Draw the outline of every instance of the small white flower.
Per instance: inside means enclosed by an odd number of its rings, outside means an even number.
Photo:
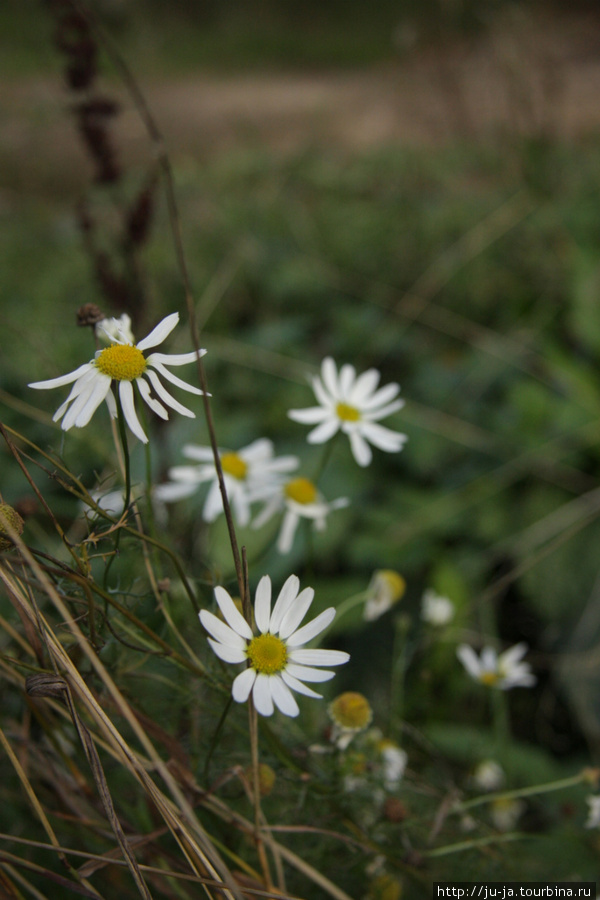
[[[341,498],[327,502],[311,480],[303,477],[299,477],[289,481],[280,487],[253,523],[254,528],[262,527],[272,516],[283,509],[285,510],[277,545],[278,551],[282,554],[288,553],[291,549],[298,524],[302,518],[312,520],[314,529],[318,531],[325,531],[327,515],[333,510],[345,507],[349,504],[349,498]]]
[[[454,605],[450,599],[444,596],[439,595],[434,591],[429,589],[424,592],[422,600],[421,614],[423,621],[437,627],[441,627],[449,623],[454,616],[455,611]]]
[[[255,635],[226,590],[219,586],[215,588],[215,598],[226,623],[204,609],[199,614],[201,623],[211,636],[208,640],[215,654],[226,663],[248,663],[248,667],[234,678],[231,695],[236,702],[245,702],[251,693],[256,710],[263,716],[270,716],[276,707],[287,716],[298,716],[299,709],[291,691],[320,699],[322,697],[302,682],[324,682],[333,678],[335,673],[320,667],[341,665],[349,660],[349,654],[342,651],[317,649],[305,649],[304,645],[325,629],[335,617],[335,609],[330,607],[304,626],[299,627],[313,601],[314,589],[306,588],[299,593],[299,579],[292,574],[284,584],[271,611],[271,581],[269,576],[262,576],[255,594],[254,617],[259,634]]]
[[[487,686],[503,690],[507,690],[517,686],[528,687],[533,686],[536,682],[536,678],[532,673],[529,664],[521,661],[528,649],[527,644],[522,642],[510,648],[499,655],[493,647],[486,647],[482,650],[480,658],[470,646],[464,644],[457,647],[457,655],[470,676],[474,679]]]
[[[372,454],[369,443],[386,452],[399,452],[408,437],[375,423],[402,408],[404,401],[396,398],[400,389],[398,384],[391,383],[377,390],[380,374],[376,369],[370,369],[358,376],[354,367],[348,364],[342,366],[338,374],[335,362],[330,356],[322,361],[321,377],[315,376],[311,381],[319,406],[299,410],[293,409],[288,412],[289,417],[300,423],[318,425],[308,435],[308,443],[322,443],[330,439],[340,430],[348,435],[355,460],[361,466],[367,466],[371,462]]]
[[[123,489],[105,491],[99,490],[91,491],[90,496],[102,511],[115,518],[121,516],[124,510],[125,500],[125,493]],[[97,510],[84,503],[84,509],[91,518],[96,518],[99,514]]]
[[[367,590],[366,601],[362,617],[367,621],[375,621],[392,607],[404,594],[406,587],[406,583],[403,577],[397,572],[393,570],[378,570],[374,572]]]
[[[516,825],[526,808],[526,802],[519,798],[497,798],[491,803],[490,813],[493,824],[499,830],[504,832],[512,830]]]
[[[95,328],[95,332],[97,336],[102,342],[108,344],[117,343],[136,344],[131,327],[131,318],[127,313],[123,313],[119,318],[112,317],[103,319],[96,324]]]
[[[299,462],[296,456],[274,457],[273,443],[267,439],[259,439],[237,452],[218,450],[227,493],[239,525],[243,527],[250,523],[250,505],[256,501],[267,500],[281,488],[283,475],[296,469]],[[223,511],[223,503],[213,456],[212,448],[189,444],[183,447],[183,455],[202,464],[171,467],[168,474],[171,481],[155,488],[155,496],[165,502],[171,502],[192,495],[202,483],[211,482],[203,509],[203,519],[212,523]]]
[[[378,746],[383,762],[383,772],[384,786],[387,791],[393,791],[398,787],[404,774],[408,759],[406,752],[399,747],[390,739],[383,739]]]
[[[94,359],[70,373],[53,379],[29,384],[32,389],[48,389],[74,383],[69,395],[53,416],[53,421],[62,420],[62,430],[86,426],[99,406],[105,399],[113,419],[117,416],[117,404],[111,389],[113,382],[118,382],[118,393],[126,423],[137,438],[145,444],[148,440],[141,426],[135,409],[133,383],[148,406],[163,419],[170,418],[166,406],[186,416],[195,418],[195,413],[178,402],[164,387],[159,377],[193,394],[202,395],[201,390],[188,384],[170,372],[167,366],[178,366],[190,363],[207,352],[203,350],[180,354],[152,353],[145,357],[143,352],[162,343],[179,321],[179,313],[173,313],[162,320],[145,338],[135,345],[115,335],[111,345],[96,353]],[[153,396],[151,388],[158,397]]]
[[[475,787],[485,791],[496,791],[504,784],[505,778],[505,774],[503,769],[497,761],[491,759],[481,761],[473,772],[472,780]]]
[[[588,818],[585,824],[585,828],[596,828],[600,827],[600,795],[591,795],[585,799],[589,806]]]

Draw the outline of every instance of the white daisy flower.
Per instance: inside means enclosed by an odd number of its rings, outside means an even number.
[[[473,783],[476,788],[486,791],[495,791],[500,789],[504,784],[506,777],[503,769],[498,762],[492,759],[488,759],[480,762],[474,770],[472,778]]]
[[[179,321],[179,313],[173,313],[164,318],[146,337],[136,344],[129,343],[123,336],[123,332],[116,328],[111,345],[97,352],[94,359],[70,373],[53,379],[29,384],[32,389],[48,389],[74,383],[69,395],[53,416],[53,421],[62,420],[62,430],[86,426],[102,401],[106,400],[112,418],[117,417],[117,406],[111,388],[116,381],[125,420],[132,432],[145,444],[148,440],[138,419],[134,403],[134,381],[143,400],[162,419],[170,418],[166,406],[186,416],[195,418],[195,413],[178,402],[164,387],[159,377],[193,394],[202,395],[201,390],[188,384],[170,372],[167,366],[178,366],[190,363],[205,354],[206,350],[181,354],[152,353],[146,357],[143,352],[162,343]],[[158,398],[153,396],[151,387]]]
[[[274,457],[273,443],[267,439],[259,439],[237,452],[218,450],[227,493],[239,525],[243,527],[250,522],[250,506],[252,502],[269,499],[281,487],[283,475],[296,469],[300,461],[294,456]],[[203,509],[204,521],[213,522],[223,511],[223,503],[213,456],[212,448],[189,444],[183,447],[183,455],[202,464],[171,467],[169,471],[170,482],[158,486],[155,490],[155,497],[166,502],[171,502],[192,495],[202,483],[211,482]]]
[[[386,452],[399,452],[408,437],[375,423],[402,408],[404,401],[396,398],[400,389],[398,384],[391,383],[377,390],[380,374],[376,369],[370,369],[358,376],[354,367],[348,364],[342,366],[338,374],[335,362],[330,356],[322,361],[321,377],[315,376],[311,381],[319,406],[299,410],[293,409],[288,412],[289,417],[300,423],[318,425],[308,435],[308,443],[322,443],[333,437],[339,429],[348,435],[355,460],[361,466],[367,466],[371,462],[372,454],[369,443]]]
[[[444,596],[438,595],[433,589],[428,589],[423,594],[421,610],[421,618],[427,623],[436,627],[442,627],[450,622],[454,616],[455,611],[454,605],[450,599]]]
[[[367,621],[374,621],[379,618],[401,599],[406,589],[405,579],[395,570],[376,570],[367,589],[363,618]]]
[[[525,801],[519,798],[504,798],[500,797],[493,800],[490,809],[490,815],[494,826],[500,831],[506,832],[513,830],[527,807]]]
[[[320,699],[322,697],[302,682],[324,682],[333,678],[335,673],[320,667],[341,665],[349,660],[349,654],[342,651],[304,648],[305,644],[325,629],[335,617],[335,609],[330,607],[304,626],[299,627],[313,601],[314,589],[306,588],[299,593],[299,579],[293,574],[286,580],[271,611],[271,581],[269,576],[262,576],[255,594],[254,617],[259,634],[255,635],[226,590],[219,586],[215,588],[215,597],[225,622],[204,609],[199,614],[201,623],[211,636],[208,640],[215,654],[224,661],[233,664],[246,662],[248,666],[233,680],[232,695],[236,702],[245,702],[251,693],[256,710],[263,716],[270,716],[276,707],[286,715],[296,717],[300,711],[291,691]]]
[[[302,476],[289,481],[280,487],[253,523],[254,528],[262,527],[271,517],[281,510],[285,510],[277,543],[277,549],[282,554],[288,553],[292,547],[295,534],[299,521],[303,518],[312,520],[314,529],[318,531],[325,531],[327,515],[333,510],[345,507],[349,504],[349,498],[341,498],[328,502],[318,490],[312,481]]]
[[[505,690],[520,686],[527,687],[533,686],[537,680],[531,671],[530,664],[521,661],[528,648],[526,643],[520,642],[499,655],[493,647],[484,647],[479,658],[471,646],[463,644],[457,648],[457,655],[470,676],[474,679],[487,686]]]

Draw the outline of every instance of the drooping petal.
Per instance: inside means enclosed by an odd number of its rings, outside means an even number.
[[[200,621],[209,634],[220,643],[245,652],[247,645],[246,641],[239,631],[221,621],[217,616],[206,610],[201,610],[199,614]],[[240,616],[245,624],[245,620]]]
[[[149,379],[155,391],[165,404],[181,414],[191,418],[195,418],[195,413],[183,405],[173,397],[162,384],[156,373],[151,368],[147,368],[145,374]]]
[[[266,438],[261,438],[254,441],[242,450],[239,455],[247,462],[252,462],[269,460],[273,454],[273,442]]]
[[[351,450],[356,461],[361,467],[365,467],[369,465],[372,459],[372,451],[360,432],[354,429],[349,435]]]
[[[282,671],[281,676],[285,683],[293,690],[301,694],[317,699],[322,698],[322,695],[303,684],[298,678],[291,674],[288,667],[286,670]],[[332,678],[335,673],[331,673]]]
[[[149,365],[148,369],[145,371],[150,372],[153,368],[166,379],[173,384],[186,391],[198,395],[202,395],[204,391],[189,384],[173,374],[160,362],[152,361]]]
[[[336,611],[334,607],[330,607],[324,611],[315,618],[287,638],[288,647],[298,647],[306,643],[326,628],[332,622],[335,617]]]
[[[337,396],[332,396],[327,390],[319,377],[315,376],[312,381],[312,385],[315,396],[319,404],[326,409],[332,409],[335,405],[337,401]]]
[[[269,716],[273,714],[274,708],[271,690],[271,681],[273,676],[269,676],[263,673],[258,673],[254,685],[252,693],[253,699],[257,712],[264,716]]]
[[[289,654],[290,661],[298,664],[310,666],[337,666],[345,663],[350,659],[350,655],[344,651],[320,649],[292,649]]]
[[[383,426],[370,422],[365,421],[361,425],[361,432],[363,436],[375,446],[384,451],[389,452],[395,452],[400,451],[407,439],[407,435],[393,431]]]
[[[192,483],[198,485],[206,481],[212,480],[215,475],[214,468],[197,466],[182,465],[171,467],[168,471],[169,476],[175,480]]]
[[[238,525],[243,528],[249,524],[250,518],[250,508],[245,489],[245,485],[234,482],[233,487],[229,485],[229,496],[231,505],[234,510]]]
[[[221,643],[211,638],[207,639],[215,654],[225,662],[235,664],[246,661],[247,657],[245,652],[229,645]]]
[[[254,613],[257,628],[263,634],[269,631],[269,626],[271,606],[271,580],[269,576],[265,574],[260,580],[256,590],[255,597]]]
[[[285,670],[287,674],[301,681],[307,681],[317,683],[329,681],[335,676],[335,673],[327,670],[319,669],[296,663],[288,663]]]
[[[136,384],[144,401],[158,416],[164,420],[168,420],[169,416],[167,411],[160,402],[159,402],[152,396],[149,385],[142,377],[136,379]]]
[[[74,422],[75,427],[83,427],[89,422],[97,408],[105,398],[110,389],[111,383],[111,379],[98,372],[99,377],[93,381],[92,389],[87,396],[87,399],[82,409],[78,411],[75,417]]]
[[[206,522],[213,522],[223,511],[223,504],[218,481],[215,479],[211,485],[208,492],[203,509],[203,517]]]
[[[287,579],[281,589],[271,615],[269,626],[269,630],[274,634],[278,634],[281,623],[288,610],[294,602],[297,596],[300,582],[297,576],[292,573]]]
[[[195,351],[179,354],[170,354],[156,353],[150,354],[146,359],[150,364],[150,361],[162,363],[168,366],[179,366],[191,363],[202,357],[207,353],[207,349],[200,349],[198,355]]]
[[[314,599],[314,590],[309,587],[303,590],[289,607],[283,618],[279,631],[280,637],[285,640],[295,631],[304,618]]]
[[[499,668],[503,670],[510,670],[515,664],[521,660],[528,650],[528,646],[526,642],[520,642],[502,653],[498,659]]]
[[[176,326],[179,320],[179,313],[175,312],[165,317],[147,336],[137,343],[137,349],[143,351],[161,344]]]
[[[190,496],[198,490],[198,484],[190,482],[168,482],[156,486],[153,490],[153,496],[160,501],[168,503],[176,501]]]
[[[36,389],[49,389],[66,385],[71,383],[77,380],[87,372],[94,368],[94,364],[89,362],[84,364],[68,374],[51,379],[28,384],[28,387]]]
[[[303,409],[292,409],[288,411],[288,417],[297,422],[304,424],[314,424],[319,423],[330,417],[330,410],[319,406],[317,407],[311,407]]]
[[[372,410],[362,410],[362,418],[367,421],[376,421],[385,418],[401,409],[405,406],[405,401],[402,399],[398,399],[380,408]]]
[[[298,705],[289,688],[280,675],[271,676],[270,685],[272,698],[275,704],[281,712],[290,717],[296,717],[300,711]]]
[[[221,612],[226,621],[233,631],[243,640],[251,640],[253,636],[252,630],[247,622],[234,603],[228,592],[222,586],[216,586],[214,589],[215,598]]]
[[[256,680],[257,672],[251,668],[247,668],[236,677],[232,685],[232,695],[234,700],[239,703],[245,702],[248,698]]]
[[[133,388],[130,381],[121,381],[119,384],[119,395],[121,402],[124,416],[128,426],[135,436],[144,443],[148,443],[148,439],[143,430],[139,421],[135,410]]]
[[[282,495],[279,493],[273,496],[265,505],[261,511],[257,516],[252,523],[252,528],[257,529],[262,527],[280,510],[284,503]]]

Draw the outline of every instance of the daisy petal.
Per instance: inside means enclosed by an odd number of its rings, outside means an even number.
[[[212,613],[206,610],[200,610],[199,617],[201,622],[206,631],[220,643],[245,652],[247,644],[243,637],[235,630],[223,622],[216,616]]]
[[[167,411],[152,395],[148,383],[142,378],[137,378],[136,383],[141,396],[146,403],[158,416],[164,420],[168,420],[169,416]]]
[[[321,373],[322,380],[325,387],[330,393],[332,397],[339,399],[339,394],[337,368],[334,361],[331,357],[327,357],[322,362]]]
[[[395,383],[389,383],[377,391],[370,397],[361,403],[361,410],[365,412],[370,410],[374,410],[378,407],[384,406],[396,397],[400,390],[399,384]]]
[[[327,410],[320,407],[311,407],[304,409],[293,409],[288,411],[288,417],[297,422],[304,424],[315,424],[323,421],[330,416],[330,412]]]
[[[271,615],[269,626],[269,630],[274,634],[278,634],[281,623],[284,617],[297,596],[300,582],[296,575],[290,575],[281,589]]]
[[[254,685],[257,673],[253,668],[247,668],[236,677],[232,685],[232,695],[234,700],[239,703],[244,702],[247,700]]]
[[[269,631],[269,624],[271,608],[271,580],[269,576],[265,575],[260,580],[255,593],[255,603],[254,610],[256,625],[259,631],[263,634]]]
[[[356,370],[351,364],[344,364],[340,370],[339,383],[339,389],[342,400],[347,401],[356,377]]]
[[[208,351],[205,349],[200,349],[198,354],[194,351],[181,354],[173,354],[153,353],[147,358],[170,366],[176,366],[185,365],[193,362],[205,355]]]
[[[288,668],[281,673],[281,677],[288,686],[290,688],[298,693],[317,699],[322,698],[322,695],[304,685],[301,681],[290,673]],[[332,678],[335,673],[331,673]]]
[[[164,318],[151,332],[136,345],[139,350],[143,351],[161,344],[176,326],[179,320],[179,313],[172,313]]]
[[[385,418],[401,409],[405,406],[405,401],[402,399],[398,399],[380,408],[373,410],[363,410],[362,414],[365,421],[374,421]]]
[[[89,371],[95,368],[93,364],[88,362],[77,369],[68,374],[51,379],[32,383],[27,386],[36,389],[50,389],[56,387],[64,386],[75,381]]]
[[[339,429],[339,418],[331,416],[329,417],[307,435],[307,440],[310,444],[327,442]]]
[[[148,439],[143,430],[140,424],[135,410],[133,388],[130,381],[121,381],[119,384],[119,395],[121,402],[124,416],[128,426],[135,436],[144,443],[148,443]]]
[[[110,389],[111,379],[99,373],[91,391],[88,396],[84,407],[76,416],[74,422],[75,427],[83,427],[89,422],[97,408],[105,398]]]
[[[303,590],[289,607],[282,620],[279,630],[279,636],[284,640],[290,638],[304,618],[314,598],[314,590],[310,587]],[[292,639],[292,645],[296,644]]]
[[[235,664],[245,662],[247,659],[246,653],[227,644],[223,644],[211,638],[207,638],[208,642],[217,656],[225,662]]]
[[[149,365],[158,372],[166,379],[173,384],[186,391],[198,395],[202,395],[204,391],[189,384],[173,374],[161,363],[156,361],[149,357],[147,361]],[[147,369],[148,373],[152,369]]]
[[[335,676],[334,672],[289,662],[285,669],[285,673],[301,681],[307,681],[316,683],[329,681]]]
[[[359,406],[362,408],[364,400],[371,395],[376,388],[380,378],[380,374],[378,370],[371,368],[360,375],[356,380],[348,397],[349,404],[353,406]]]
[[[169,394],[160,381],[156,373],[149,367],[145,373],[152,385],[155,391],[164,403],[176,411],[183,415],[191,418],[195,418],[195,413],[184,406]]]
[[[283,681],[282,677],[276,675],[271,678],[270,685],[272,698],[275,704],[281,712],[290,717],[296,717],[300,711],[298,705],[286,683]]]
[[[185,483],[171,482],[158,485],[153,489],[153,496],[159,500],[167,503],[176,501],[190,496],[197,491],[198,485],[194,483]]]
[[[269,676],[263,673],[258,673],[254,685],[252,694],[255,707],[257,711],[264,716],[269,716],[273,714],[274,708],[271,690],[271,681],[274,676]]]
[[[295,512],[288,510],[283,519],[282,524],[277,543],[277,550],[283,555],[287,554],[291,549],[299,520],[299,516]]]
[[[481,670],[480,663],[476,653],[470,645],[462,644],[458,646],[456,652],[458,658],[461,662],[469,675],[478,680]]]
[[[290,661],[298,664],[312,666],[337,666],[345,663],[350,659],[350,655],[343,651],[319,649],[292,649],[289,655]]]
[[[324,611],[304,626],[290,635],[287,639],[288,646],[297,647],[306,643],[326,628],[334,619],[336,612],[335,607],[330,607]]]
[[[370,422],[363,422],[361,428],[362,435],[375,446],[380,449],[387,452],[395,452],[400,451],[407,439],[407,435],[393,431],[383,426]]]
[[[223,616],[228,624],[234,631],[239,636],[244,639],[251,640],[253,636],[251,628],[237,608],[228,592],[222,586],[216,586],[214,589],[215,598]]]
[[[372,452],[368,444],[360,433],[355,430],[349,434],[352,453],[356,461],[361,467],[365,467],[369,465],[372,459]]]

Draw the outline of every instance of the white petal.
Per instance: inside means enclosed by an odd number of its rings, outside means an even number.
[[[320,425],[309,433],[307,437],[307,441],[312,444],[317,443],[322,443],[330,439],[339,429],[339,420],[337,417],[331,416]]]
[[[360,430],[363,436],[375,446],[386,452],[397,452],[401,450],[407,439],[407,435],[393,431],[383,426],[370,422],[362,422]]]
[[[227,644],[224,644],[211,638],[207,639],[215,654],[225,662],[236,664],[247,661],[247,656],[245,652]]]
[[[394,399],[400,391],[400,386],[396,383],[390,383],[376,391],[371,397],[362,401],[361,410],[365,412],[370,410],[374,410],[378,407],[382,407]]]
[[[216,520],[218,516],[224,512],[224,509],[219,484],[216,478],[211,485],[207,495],[203,510],[203,517],[206,522],[212,522]]]
[[[254,462],[260,460],[264,461],[268,460],[272,457],[274,448],[271,440],[265,438],[261,438],[256,440],[239,452],[240,457],[247,462]]]
[[[276,494],[264,507],[252,523],[252,528],[257,529],[263,527],[281,508],[284,502],[281,494]]]
[[[269,626],[269,630],[274,634],[278,634],[281,623],[288,610],[294,602],[297,596],[300,582],[297,576],[292,574],[287,579],[280,591],[271,616]]]
[[[251,668],[247,668],[236,677],[232,685],[232,696],[235,701],[240,703],[247,701],[248,698],[256,679],[257,671]]]
[[[181,354],[172,354],[154,353],[148,356],[148,363],[150,360],[162,363],[168,366],[176,366],[185,365],[193,362],[205,355],[208,351],[205,349],[200,349],[199,354],[194,351]]]
[[[145,373],[154,388],[155,391],[164,403],[176,411],[183,415],[191,418],[195,418],[195,413],[180,403],[165,389],[157,375],[151,368],[147,368]]]
[[[385,418],[401,409],[405,406],[405,400],[399,399],[380,408],[373,410],[363,410],[362,413],[364,419],[368,421],[376,421]]]
[[[378,370],[371,368],[360,375],[357,379],[348,397],[348,403],[353,406],[362,408],[363,401],[375,390],[380,378],[380,374]]]
[[[291,717],[296,717],[299,713],[299,707],[289,688],[283,681],[281,676],[277,675],[270,678],[270,684],[272,699],[281,712]]]
[[[163,342],[175,327],[179,320],[179,313],[172,313],[164,318],[151,332],[136,345],[138,350],[143,351],[156,346]]]
[[[291,549],[299,519],[298,515],[294,512],[288,509],[283,519],[281,528],[277,543],[277,548],[280,554],[287,554]]]
[[[498,658],[495,649],[488,647],[484,647],[481,653],[480,662],[480,671],[491,672],[497,673],[498,669]]]
[[[285,640],[295,631],[306,614],[314,598],[314,590],[308,586],[301,592],[289,607],[283,618],[279,631],[280,637]]]
[[[281,676],[285,683],[293,690],[304,695],[317,699],[322,698],[322,695],[304,685],[301,681],[290,673],[288,667],[286,670],[282,671]],[[334,673],[329,673],[330,677],[334,677]]]
[[[136,379],[136,384],[143,399],[146,403],[158,416],[164,420],[168,420],[169,415],[166,409],[152,396],[149,385],[142,377]]]
[[[499,669],[506,671],[511,669],[528,651],[528,645],[524,642],[520,642],[502,653],[499,657],[498,662]]]
[[[222,586],[216,586],[214,589],[215,598],[223,616],[227,622],[236,633],[246,639],[251,640],[253,636],[252,630],[247,622],[234,603],[228,592]]]
[[[179,482],[184,482],[192,484],[196,486],[204,482],[215,478],[215,472],[214,467],[182,465],[171,467],[168,471],[169,477]]]
[[[77,369],[68,374],[51,379],[32,383],[27,386],[36,389],[49,389],[69,384],[73,382],[95,367],[93,364],[88,362]]]
[[[328,390],[332,397],[339,401],[340,395],[338,383],[337,369],[334,361],[331,357],[327,357],[322,361],[321,374],[324,386]]]
[[[151,362],[151,358],[148,358],[148,363],[153,367],[146,370],[148,372],[154,369],[170,382],[175,385],[188,392],[198,395],[202,395],[204,391],[191,385],[176,376],[165,367],[162,363],[154,361]]]
[[[193,483],[170,482],[158,485],[153,490],[153,496],[160,501],[168,503],[182,499],[192,495],[198,490],[198,485]]]
[[[212,448],[208,447],[190,444],[185,444],[182,451],[184,456],[202,462],[209,462],[213,463],[213,472],[214,470],[214,457]]]
[[[337,396],[332,396],[327,390],[319,377],[315,377],[312,382],[313,389],[316,398],[319,404],[326,409],[331,410],[336,404]]]
[[[304,424],[314,424],[319,423],[330,417],[330,410],[319,406],[302,409],[293,409],[288,411],[288,417],[297,422]]]
[[[368,444],[358,431],[353,431],[349,436],[352,452],[357,463],[362,467],[368,466],[372,458],[372,453]]]
[[[270,683],[273,676],[269,676],[262,673],[258,673],[254,684],[253,693],[253,699],[256,710],[263,716],[269,716],[273,714],[274,709]]]
[[[244,484],[235,484],[233,490],[229,487],[229,497],[231,505],[234,510],[238,525],[243,528],[249,524],[250,518],[250,508]]]
[[[329,681],[335,676],[335,673],[327,670],[319,669],[295,663],[288,663],[285,670],[285,673],[301,681],[307,681],[317,683]]]
[[[469,675],[476,679],[478,679],[481,672],[481,667],[479,659],[473,648],[466,644],[462,644],[457,647],[456,653],[459,659],[465,668]]]
[[[214,614],[206,610],[201,610],[199,616],[201,623],[211,636],[221,643],[238,650],[245,651],[247,646],[246,640],[237,630],[224,623]]]
[[[320,649],[292,649],[289,655],[290,662],[311,666],[337,666],[345,663],[350,659],[350,655],[344,651]]]
[[[255,593],[255,603],[254,610],[256,625],[259,631],[263,634],[269,631],[269,625],[271,606],[271,580],[269,576],[265,575],[260,580]]]
[[[121,402],[124,416],[128,426],[135,436],[144,443],[148,443],[148,439],[145,434],[140,424],[135,410],[133,388],[131,382],[123,380],[119,384],[119,395]]]
[[[111,384],[110,378],[99,373],[99,376],[94,381],[92,389],[88,396],[84,407],[76,416],[74,422],[75,427],[83,427],[88,424],[93,414],[109,392]]]
[[[349,396],[356,377],[356,370],[351,364],[346,364],[341,367],[339,378],[339,386],[341,399],[347,402]]]
[[[297,647],[306,643],[326,628],[332,622],[335,617],[336,611],[334,607],[330,607],[290,636],[287,640],[288,645],[292,647]]]

